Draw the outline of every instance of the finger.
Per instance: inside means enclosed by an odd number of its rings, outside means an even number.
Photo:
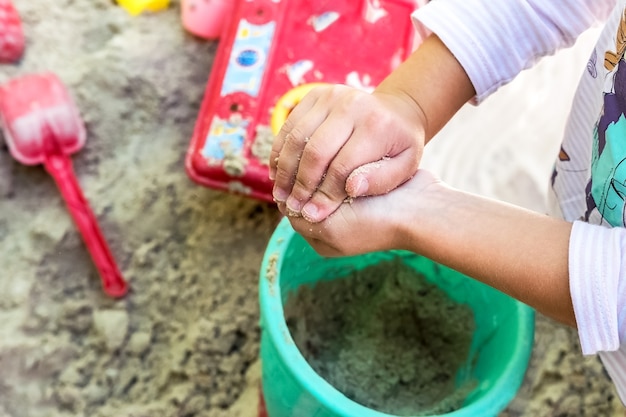
[[[329,232],[320,225],[314,225],[302,218],[289,217],[292,226],[311,246],[319,255],[327,257],[336,257],[341,255],[341,251],[329,243],[329,238],[324,234]]]
[[[386,157],[378,161],[365,164],[355,169],[348,177],[346,181],[345,188],[347,195],[352,198],[386,194],[402,184],[412,177],[413,173],[417,171],[419,157],[407,149],[395,156],[391,157]]]
[[[285,201],[290,194],[293,186],[303,150],[310,138],[309,137],[325,119],[327,115],[327,111],[323,107],[314,105],[307,113],[297,117],[297,124],[285,126],[285,129],[291,128],[289,132],[285,134],[283,146],[276,158],[275,184],[273,192],[273,196],[276,201]]]
[[[322,182],[326,171],[341,149],[350,139],[354,125],[351,118],[344,117],[333,111],[311,136],[302,153],[292,190],[287,202],[288,209],[299,214],[301,209],[308,201]]]
[[[284,145],[286,136],[295,126],[300,119],[311,109],[322,93],[321,89],[315,88],[303,97],[294,107],[289,114],[275,138],[273,142],[270,154],[269,167],[269,176],[271,180],[274,180],[276,176],[278,157]]]
[[[346,182],[349,176],[354,170],[363,165],[380,161],[384,158],[393,158],[406,150],[409,154],[414,153],[409,143],[398,145],[392,142],[372,138],[369,130],[361,128],[354,131],[351,138],[340,151],[330,165],[323,181],[307,203],[302,209],[302,215],[308,220],[315,223],[323,220],[335,211],[348,196],[346,189]],[[385,181],[386,172],[383,172],[383,177],[379,181]]]
[[[308,242],[318,254],[324,257],[337,257],[342,256],[341,252],[332,246],[325,243],[321,239],[311,238],[307,240]]]

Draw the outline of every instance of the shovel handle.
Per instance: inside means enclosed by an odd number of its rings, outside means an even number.
[[[99,227],[96,219],[88,203],[83,194],[74,174],[71,159],[64,153],[55,153],[46,157],[44,163],[45,168],[54,179],[65,201],[71,215],[82,236],[95,265],[99,272],[105,293],[113,297],[122,297],[127,293],[128,287],[121,274]]]

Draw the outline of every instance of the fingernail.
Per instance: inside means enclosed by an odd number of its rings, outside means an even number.
[[[367,193],[369,187],[369,183],[366,177],[362,176],[358,176],[356,179],[356,183],[354,187],[353,188],[353,193],[350,193],[351,196],[356,197],[364,195]]]
[[[275,201],[280,202],[285,202],[288,196],[288,194],[285,190],[275,187],[273,190],[273,197]]]
[[[308,203],[303,207],[301,212],[303,217],[308,221],[312,222],[316,222],[319,211],[316,205],[312,203]]]
[[[301,207],[301,202],[297,200],[297,199],[293,197],[289,197],[287,200],[286,204],[288,209],[289,210],[294,213],[300,213]]]

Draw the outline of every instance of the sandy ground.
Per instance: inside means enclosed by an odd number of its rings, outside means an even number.
[[[259,339],[257,293],[258,270],[267,240],[278,218],[276,210],[267,204],[195,186],[184,173],[183,162],[217,45],[193,38],[182,31],[176,2],[169,11],[133,18],[108,0],[20,0],[15,3],[22,16],[28,42],[26,55],[20,65],[0,67],[0,81],[22,74],[47,70],[55,71],[75,97],[88,130],[87,146],[73,158],[75,171],[132,291],[118,302],[104,297],[94,268],[54,184],[42,167],[25,167],[13,161],[5,147],[0,153],[0,289],[0,415],[17,417],[58,416],[237,416],[232,407],[247,387],[245,376],[257,359]]]
[[[47,70],[55,72],[73,93],[89,132],[85,148],[73,157],[75,170],[123,273],[133,288],[127,297],[116,302],[103,295],[96,272],[51,177],[40,167],[25,167],[14,161],[4,146],[0,151],[0,417],[86,416],[105,417],[171,416],[224,417],[253,416],[256,405],[259,336],[257,296],[258,271],[265,245],[280,216],[271,205],[193,185],[183,170],[183,162],[217,44],[191,37],[181,29],[178,3],[174,1],[169,10],[133,18],[108,0],[16,0],[27,36],[27,54],[18,65],[0,66],[0,83],[22,74]],[[459,187],[542,211],[545,186],[575,84],[586,59],[593,32],[575,48],[548,59],[490,98],[479,108],[466,107],[429,147],[423,164]],[[536,355],[522,391],[505,416],[579,416],[616,415],[618,408],[609,382],[595,358],[581,359],[573,332],[539,317]]]

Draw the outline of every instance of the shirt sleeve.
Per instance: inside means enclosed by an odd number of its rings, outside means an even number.
[[[573,224],[569,247],[569,266],[570,288],[582,351],[587,355],[605,351],[617,351],[626,340],[626,229],[621,227],[611,228],[577,221]]]
[[[412,15],[418,37],[433,32],[444,42],[466,71],[477,93],[476,102],[480,102],[503,85],[509,82],[520,72],[536,63],[540,57],[552,54],[559,49],[572,45],[580,34],[597,22],[605,20],[615,5],[616,0],[572,0],[567,2],[543,0],[433,0],[418,9]]]

